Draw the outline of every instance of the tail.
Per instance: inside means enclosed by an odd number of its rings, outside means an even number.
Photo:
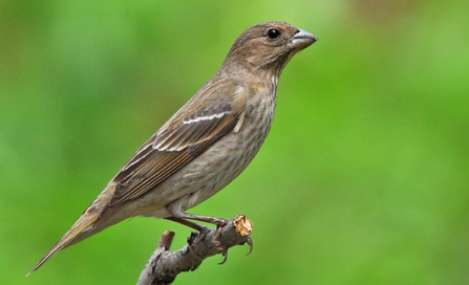
[[[72,227],[49,251],[46,255],[42,257],[39,261],[27,275],[28,276],[33,272],[37,270],[56,253],[64,248],[77,242],[97,232],[92,227],[95,222],[97,217],[88,215],[85,213]]]
[[[115,189],[115,184],[111,182],[86,211],[54,246],[49,251],[46,255],[39,260],[39,261],[26,276],[28,276],[33,272],[37,270],[56,253],[61,250],[86,238],[100,231],[106,227],[119,221],[116,220],[112,221],[109,220],[105,222],[100,218],[113,196]]]

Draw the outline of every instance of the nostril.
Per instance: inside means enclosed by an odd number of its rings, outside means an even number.
[[[298,29],[296,29],[295,34],[299,33],[301,31]]]

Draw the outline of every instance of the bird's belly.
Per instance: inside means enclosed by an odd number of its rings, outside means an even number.
[[[167,181],[172,184],[172,190],[183,193],[182,199],[179,201],[181,209],[186,209],[191,208],[210,197],[223,188],[238,176],[248,165],[252,160],[260,148],[262,141],[247,138],[242,134],[232,133],[221,140],[197,159],[172,178]]]
[[[264,104],[257,104],[257,106],[250,106],[247,111],[243,125],[238,132],[233,132],[227,135],[214,144],[197,158],[146,195],[142,198],[141,202],[146,204],[143,208],[147,208],[147,213],[142,214],[162,217],[172,215],[167,210],[168,206],[181,210],[185,210],[191,208],[210,197],[227,185],[234,179],[247,167],[259,150],[270,130],[274,108],[273,104],[265,104],[265,108],[258,108],[264,106]]]

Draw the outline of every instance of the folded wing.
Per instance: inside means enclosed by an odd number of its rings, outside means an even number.
[[[123,203],[140,197],[156,187],[189,163],[221,138],[231,132],[237,124],[244,109],[245,101],[245,93],[241,87],[232,82],[222,81],[210,83],[203,89],[177,113],[170,120],[162,129],[146,143],[124,167],[113,180],[117,183],[117,189],[109,206]]]

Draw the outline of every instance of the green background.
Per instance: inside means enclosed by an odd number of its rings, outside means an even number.
[[[231,217],[244,212],[254,221],[255,251],[246,258],[247,247],[231,249],[229,262],[222,266],[217,265],[221,257],[210,258],[194,273],[180,275],[175,284],[469,284],[469,47],[469,5],[452,1],[374,1],[370,0],[302,1],[160,1],[156,0],[118,1],[22,1],[0,0],[0,284],[133,284],[164,229],[177,230],[175,247],[182,246],[190,231],[175,224],[148,218],[136,218],[113,227],[57,255],[42,269],[27,279],[23,276],[47,249],[62,235],[120,167],[147,138],[217,70],[234,39],[249,26],[268,20],[285,20],[318,35],[319,42],[296,56],[283,73],[278,90],[278,108],[271,134],[262,150],[248,169],[223,191],[192,211],[202,214]]]

